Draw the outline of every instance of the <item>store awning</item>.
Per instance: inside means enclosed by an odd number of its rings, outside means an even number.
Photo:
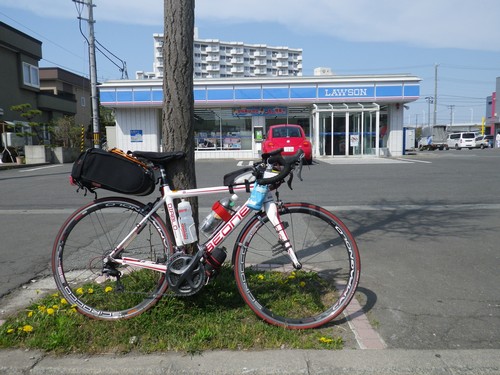
[[[329,104],[324,103],[322,104],[313,104],[313,113],[322,112],[366,112],[364,111],[372,112],[380,110],[380,105],[376,103],[339,103]]]

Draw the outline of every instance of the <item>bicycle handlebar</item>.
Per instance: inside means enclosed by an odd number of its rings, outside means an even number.
[[[292,156],[284,157],[280,154],[283,150],[282,148],[269,153],[263,155],[263,159],[268,159],[264,161],[269,165],[278,164],[283,167],[279,173],[275,176],[267,178],[261,178],[257,179],[257,183],[261,185],[271,185],[281,181],[285,179],[289,175],[296,165],[302,166],[302,160],[304,156],[304,151],[301,149],[298,150],[296,154]]]

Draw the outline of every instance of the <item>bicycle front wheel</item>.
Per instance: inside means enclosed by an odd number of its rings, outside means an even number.
[[[303,266],[299,271],[294,268],[283,244],[279,242],[277,232],[264,212],[253,217],[243,229],[236,242],[234,256],[234,271],[239,291],[247,304],[257,315],[268,323],[292,329],[305,329],[318,327],[330,321],[339,315],[353,298],[360,278],[360,258],[357,245],[351,233],[341,220],[328,211],[316,205],[305,203],[286,203],[279,208],[279,215],[298,259]]]
[[[144,204],[127,198],[103,198],[92,202],[73,213],[62,226],[55,240],[52,255],[52,269],[57,287],[69,304],[75,306],[78,311],[92,318],[110,320],[130,318],[138,315],[153,306],[161,297],[168,287],[164,273],[144,268],[114,264],[106,264],[105,260],[108,254],[131,232],[138,229],[137,225],[148,212]],[[157,214],[153,214],[130,244],[121,252],[120,256],[165,264],[173,251],[171,236],[164,223]]]

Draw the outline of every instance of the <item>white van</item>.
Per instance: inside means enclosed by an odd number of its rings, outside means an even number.
[[[475,140],[476,134],[472,132],[462,132],[458,133],[450,133],[447,139],[447,144],[448,148],[454,148],[458,150],[462,148],[467,148],[471,149],[475,148]]]

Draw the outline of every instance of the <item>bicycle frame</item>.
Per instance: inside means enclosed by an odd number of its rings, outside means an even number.
[[[229,186],[221,186],[173,191],[165,182],[160,187],[162,194],[162,198],[157,201],[152,208],[137,225],[135,229],[128,234],[112,252],[108,255],[107,259],[119,264],[145,268],[165,273],[167,269],[166,265],[155,262],[126,257],[118,258],[114,257],[128,246],[140,232],[144,227],[149,218],[163,206],[169,219],[174,236],[176,246],[180,247],[185,245],[183,241],[177,213],[174,203],[174,199],[178,199],[208,195],[213,195],[230,191]],[[252,210],[247,205],[248,200],[232,215],[231,219],[222,226],[212,235],[208,241],[200,245],[198,240],[198,248],[210,252],[227,238],[234,230],[248,215]],[[300,264],[297,259],[291,245],[283,225],[280,220],[276,204],[273,200],[271,191],[269,192],[265,203],[264,208],[271,222],[276,229],[278,237],[282,241],[295,267],[300,269]],[[233,186],[232,192],[247,192],[247,186]],[[253,189],[253,183],[249,186]]]

